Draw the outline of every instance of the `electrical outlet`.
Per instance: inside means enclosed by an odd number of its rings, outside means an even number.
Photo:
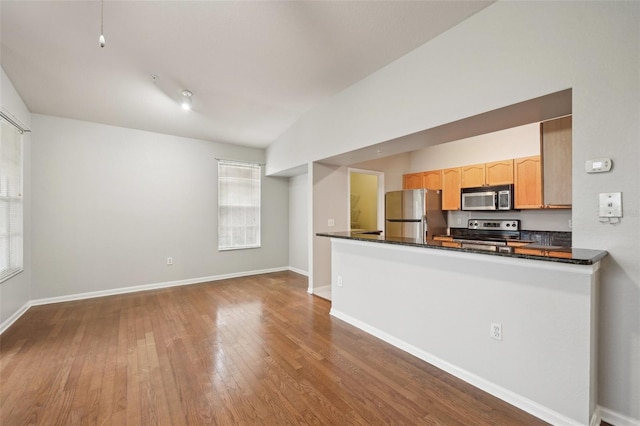
[[[168,257],[167,260],[167,265],[173,265],[173,259],[172,257]]]
[[[330,227],[334,227],[335,225],[335,220],[333,219],[328,219],[328,226]]]
[[[343,280],[342,276],[338,276],[337,279],[337,283],[338,287],[343,287]]]
[[[502,340],[502,325],[498,323],[491,323],[490,328],[490,337],[497,340]]]

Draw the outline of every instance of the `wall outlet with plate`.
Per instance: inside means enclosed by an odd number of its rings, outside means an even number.
[[[499,323],[491,323],[490,326],[490,337],[497,340],[501,341],[502,339],[502,325]]]

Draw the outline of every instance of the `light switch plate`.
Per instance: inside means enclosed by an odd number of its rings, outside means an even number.
[[[620,192],[616,193],[599,193],[599,217],[605,217],[609,218],[614,217],[622,217],[622,208],[621,193]]]

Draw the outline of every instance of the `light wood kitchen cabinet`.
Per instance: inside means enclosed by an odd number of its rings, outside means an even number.
[[[544,207],[555,208],[570,208],[572,203],[572,116],[568,116],[540,123],[542,167],[543,185],[542,193]]]
[[[477,187],[485,185],[485,163],[465,166],[460,167],[460,173],[461,177],[460,182],[462,188],[468,188]]]
[[[542,202],[542,187],[541,160],[540,156],[519,158],[514,160],[514,209],[539,209],[543,207]]]
[[[422,172],[418,173],[407,174],[403,175],[403,189],[419,189],[424,188],[423,183],[423,173]]]
[[[486,173],[485,178],[486,185],[496,185],[513,184],[514,180],[513,171],[513,159],[498,161],[484,164]]]
[[[461,174],[460,167],[455,167],[457,168],[442,169],[442,210],[460,210],[460,192]]]
[[[423,172],[423,183],[424,187],[428,189],[441,190],[442,188],[442,170],[433,170],[431,171],[427,171]]]

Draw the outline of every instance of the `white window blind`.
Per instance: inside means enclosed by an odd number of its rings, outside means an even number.
[[[23,270],[23,223],[22,174],[22,131],[0,117],[1,132],[0,137],[0,283]]]
[[[261,223],[261,168],[260,164],[246,163],[224,160],[218,160],[218,250],[228,250],[260,247]]]

